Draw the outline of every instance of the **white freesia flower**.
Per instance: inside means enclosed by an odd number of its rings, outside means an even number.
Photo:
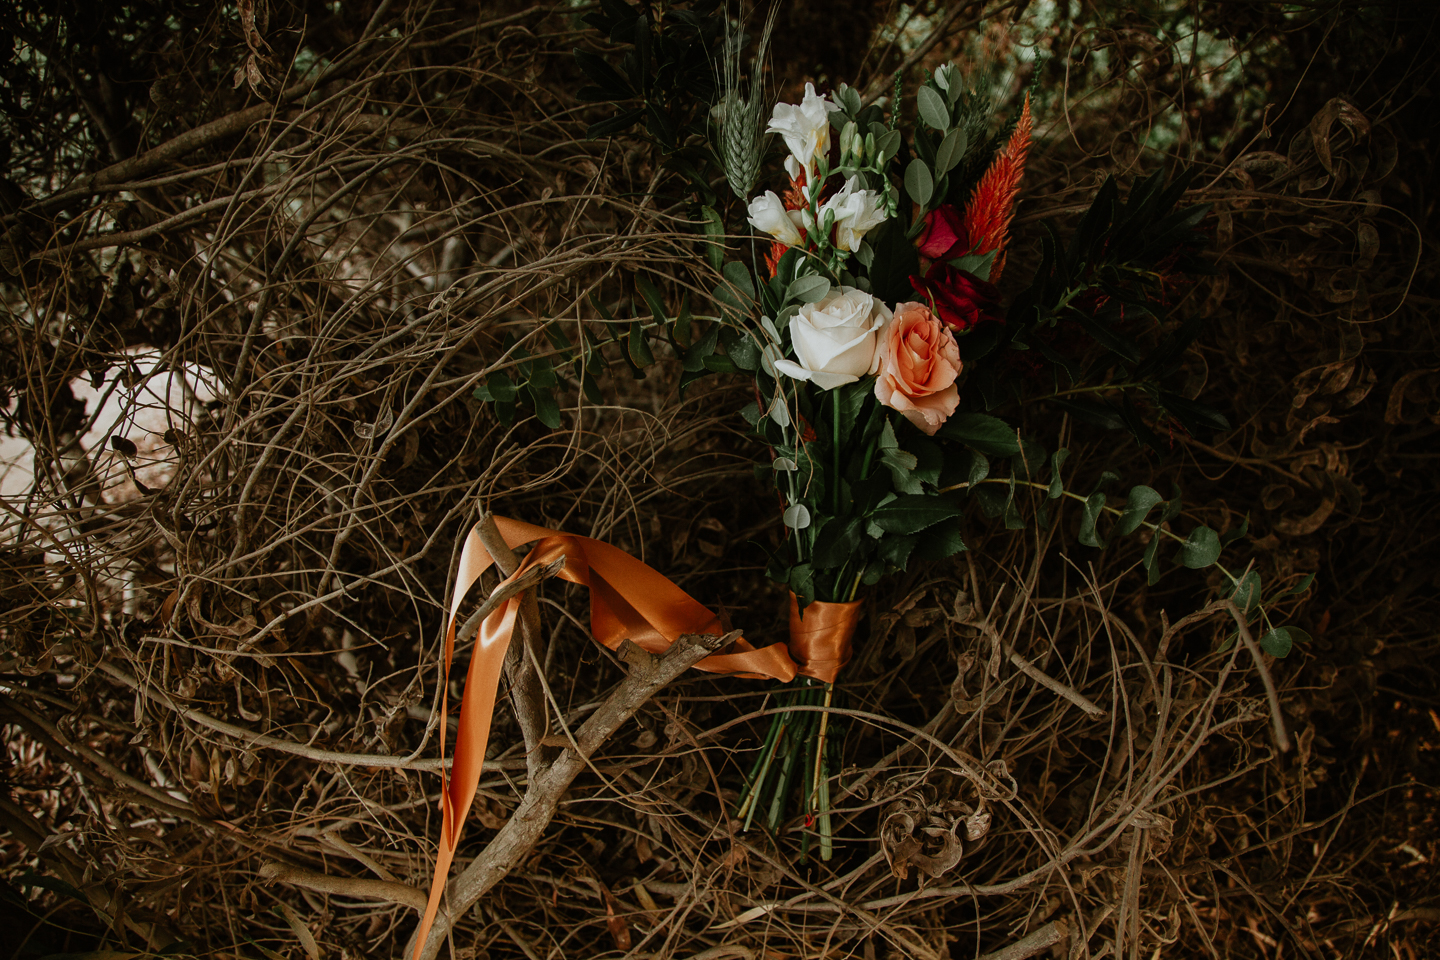
[[[815,93],[813,84],[807,83],[805,95],[800,105],[776,103],[766,133],[780,133],[794,158],[807,173],[807,178],[814,179],[814,156],[824,154],[829,150],[830,132],[829,113],[841,108]]]
[[[822,390],[830,390],[877,372],[878,332],[891,317],[891,310],[871,295],[852,287],[840,286],[834,294],[817,303],[804,305],[790,322],[789,329],[796,360],[782,359],[773,363],[778,372],[799,380],[811,381]]]
[[[880,194],[872,190],[856,189],[858,178],[852,176],[843,187],[820,207],[820,218],[823,223],[827,211],[834,213],[835,247],[848,253],[857,252],[866,233],[886,220],[886,213]]]
[[[804,241],[799,229],[801,218],[798,211],[787,211],[778,195],[772,191],[768,191],[762,196],[757,197],[748,204],[748,222],[759,230],[790,246],[801,246]]]

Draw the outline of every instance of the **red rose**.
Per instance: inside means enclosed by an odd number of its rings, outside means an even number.
[[[921,255],[932,260],[941,261],[965,255],[969,252],[968,237],[962,212],[954,206],[943,205],[928,213],[925,218],[925,225],[917,240],[916,246]]]
[[[968,330],[984,320],[1004,321],[1000,309],[998,291],[994,286],[970,273],[940,262],[933,265],[924,277],[910,276],[912,287],[930,302],[935,313],[948,325],[958,332]]]

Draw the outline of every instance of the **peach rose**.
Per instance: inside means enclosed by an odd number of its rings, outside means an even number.
[[[933,436],[958,405],[958,388],[955,382],[962,368],[958,345],[952,332],[921,302],[897,304],[891,321],[880,331],[878,375],[874,393],[881,403],[899,412],[928,435]]]

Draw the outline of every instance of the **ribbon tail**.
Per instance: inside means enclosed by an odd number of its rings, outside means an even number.
[[[566,561],[559,577],[591,589],[591,633],[597,641],[614,651],[627,639],[654,653],[662,653],[684,633],[721,633],[719,618],[663,575],[616,547],[590,538],[569,535],[502,517],[493,517],[497,528],[511,548],[539,540],[512,577],[561,557]],[[417,933],[414,960],[422,954],[436,918],[465,821],[477,791],[507,647],[512,639],[519,608],[517,597],[492,611],[480,627],[466,680],[452,768],[442,787],[442,831],[430,895]],[[798,669],[784,643],[757,649],[742,639],[735,641],[732,652],[709,656],[696,665],[700,670],[756,678],[793,679]],[[470,588],[493,563],[475,529],[470,530],[462,550],[446,628],[444,663],[447,688],[458,612]],[[441,756],[444,752],[447,693],[441,689]]]
[[[464,824],[478,788],[505,656],[513,635],[519,604],[513,597],[486,618],[477,637],[465,683],[452,766],[442,794],[442,827],[435,872],[425,914],[417,931],[415,960],[420,956],[436,916]],[[447,652],[453,648],[454,623],[452,619],[447,632]],[[443,715],[440,738],[445,736]]]

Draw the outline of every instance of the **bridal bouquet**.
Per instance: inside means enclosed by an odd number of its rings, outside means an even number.
[[[1038,353],[1066,375],[1048,396],[1084,419],[1125,423],[1144,436],[1155,436],[1131,399],[1108,403],[1094,398],[1139,385],[1161,416],[1218,427],[1224,418],[1157,386],[1195,331],[1164,329],[1159,312],[1168,279],[1189,267],[1204,238],[1193,230],[1204,209],[1172,210],[1185,185],[1146,181],[1116,210],[1114,182],[1107,183],[1065,254],[1048,244],[1034,280],[1007,304],[996,285],[1006,268],[1009,230],[1031,143],[1030,96],[1001,131],[989,130],[992,107],[946,65],[920,87],[915,99],[919,123],[905,136],[898,99],[889,113],[844,85],[825,98],[808,85],[800,104],[777,103],[764,132],[783,138],[786,186],[748,198],[747,221],[759,234],[755,276],[742,262],[725,263],[719,289],[724,355],[702,358],[708,369],[742,371],[754,376],[754,400],[743,412],[768,454],[761,468],[776,485],[789,550],[772,558],[768,573],[792,591],[791,647],[803,675],[782,691],[769,733],[747,781],[738,813],[748,828],[756,818],[776,829],[797,781],[806,818],[818,820],[822,858],[830,854],[828,716],[836,674],[848,658],[862,589],[918,560],[938,560],[964,550],[962,519],[968,493],[979,495],[986,512],[1019,527],[1016,486],[1040,487],[1051,500],[1066,494],[1058,472],[1067,452],[1048,457],[1039,443],[985,411],[1044,379],[1028,353]],[[731,95],[719,134],[729,183],[738,193],[759,178],[757,166],[743,163],[745,101]],[[1147,517],[1165,499],[1148,487],[1136,487],[1118,513],[1120,532],[1159,528],[1179,511],[1177,496],[1153,523]],[[1203,567],[1218,556],[1219,536],[1202,528],[1184,541],[1184,563]],[[1107,507],[1103,491],[1084,498],[1081,541],[1098,546],[1096,522]],[[991,457],[1013,458],[1010,475],[991,477]],[[1145,565],[1157,574],[1155,537]],[[1138,339],[1147,335],[1155,348],[1144,358]]]
[[[1225,428],[1224,417],[1185,395],[1173,382],[1201,321],[1173,315],[1190,275],[1204,270],[1203,207],[1179,207],[1189,179],[1155,174],[1122,191],[1113,178],[1104,181],[1067,241],[1051,223],[1018,253],[1010,230],[1034,132],[1030,96],[992,96],[946,64],[925,79],[913,96],[870,102],[844,83],[824,97],[807,83],[801,102],[771,104],[760,94],[768,27],[742,83],[739,39],[727,33],[720,83],[709,67],[715,23],[681,11],[654,23],[642,9],[617,1],[582,18],[621,46],[618,66],[600,54],[577,49],[577,65],[594,83],[578,95],[616,107],[590,131],[604,137],[641,126],[686,188],[701,228],[696,250],[723,280],[712,289],[713,312],[693,312],[686,297],[675,311],[648,275],[636,275],[636,296],[593,302],[600,318],[572,338],[551,322],[511,341],[475,395],[508,419],[530,406],[541,423],[559,426],[555,386],[570,380],[594,403],[611,345],[637,377],[666,344],[682,364],[681,388],[710,373],[748,376],[754,398],[741,410],[759,446],[756,470],[773,482],[786,542],[768,561],[768,574],[790,591],[789,642],[774,649],[737,648],[700,668],[781,680],[770,727],[740,792],[743,825],[779,829],[798,792],[805,850],[818,835],[822,859],[830,855],[829,793],[835,750],[830,721],[837,679],[850,656],[866,588],[918,561],[937,561],[962,551],[970,505],[1007,528],[1051,524],[1065,498],[1079,505],[1078,542],[1102,549],[1111,535],[1148,536],[1142,563],[1152,582],[1161,574],[1161,543],[1179,544],[1175,559],[1189,568],[1209,567],[1245,528],[1220,534],[1201,524],[1177,534],[1182,497],[1137,484],[1111,503],[1109,471],[1087,493],[1068,489],[1062,471],[1068,457],[1006,419],[1032,404],[1099,428],[1123,430],[1162,453],[1170,436]],[[1257,584],[1223,569],[1247,612],[1264,617]],[[1261,642],[1281,656],[1293,638],[1278,626]]]

